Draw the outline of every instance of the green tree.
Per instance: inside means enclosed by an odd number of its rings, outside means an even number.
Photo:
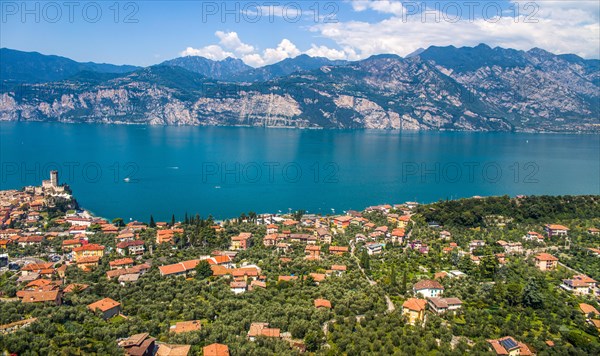
[[[406,265],[404,269],[403,267],[403,272],[402,281],[399,290],[400,294],[405,294],[406,292],[407,280],[407,276]]]
[[[363,269],[367,271],[370,269],[370,258],[366,250],[363,250],[361,254],[360,261],[360,263]]]
[[[307,351],[314,352],[318,350],[320,346],[321,340],[321,338],[318,332],[314,331],[307,332],[304,341]]]
[[[523,297],[522,294],[522,288],[521,284],[513,282],[512,282],[507,285],[507,289],[506,298],[509,304],[509,305],[514,306],[518,305],[521,301]]]
[[[390,278],[390,285],[392,286],[396,286],[397,284],[397,275],[395,266],[393,266],[391,267]]]
[[[120,227],[121,227],[125,226],[124,221],[122,218],[116,218],[112,220],[112,222],[115,226]]]
[[[523,291],[523,298],[522,302],[524,306],[533,307],[531,308],[539,309],[543,307],[543,298],[539,286],[537,282],[534,278],[529,278],[528,282]]]
[[[201,279],[205,279],[209,277],[213,274],[209,264],[206,260],[204,260],[199,262],[197,266],[195,268],[196,274],[196,278]]]
[[[155,228],[156,226],[156,224],[154,220],[153,215],[151,215],[150,218],[149,227],[151,228]]]

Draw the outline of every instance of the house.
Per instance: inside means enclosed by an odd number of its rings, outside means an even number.
[[[175,228],[171,229],[161,229],[157,230],[156,237],[156,243],[158,244],[167,243],[174,244],[174,239],[176,234],[180,235],[184,233],[184,230],[180,228]]]
[[[227,255],[217,255],[206,259],[210,266],[215,265],[219,265],[223,266],[227,268],[231,268],[233,266],[231,257]]]
[[[134,262],[133,259],[129,258],[121,258],[123,259],[119,259],[112,261],[109,262],[110,269],[119,269],[132,267]]]
[[[110,279],[115,277],[119,277],[119,282],[132,282],[137,281],[137,278],[152,267],[147,263],[142,264],[138,265],[127,268],[116,269],[110,270],[106,272],[107,278]],[[135,275],[137,277],[132,277]]]
[[[159,343],[158,348],[155,355],[158,356],[187,356],[189,353],[192,345],[174,344]]]
[[[62,242],[62,247],[63,251],[67,252],[71,251],[75,248],[81,247],[82,245],[81,240],[79,239],[67,239]]]
[[[445,240],[450,240],[452,236],[451,233],[445,230],[444,230],[439,233],[439,235],[440,239]]]
[[[588,252],[589,251],[596,257],[600,257],[600,249],[594,248],[588,248]]]
[[[29,246],[39,246],[43,242],[44,238],[43,236],[37,235],[34,235],[30,236],[23,236],[18,239],[18,242],[19,246],[23,248]]]
[[[243,281],[245,282],[249,280],[255,280],[259,278],[261,270],[258,267],[254,266],[246,266],[240,268],[234,269],[231,273],[235,280],[238,281]]]
[[[309,276],[312,277],[312,278],[317,285],[321,282],[325,280],[327,276],[326,274],[316,273],[309,273]]]
[[[587,284],[580,280],[576,279],[563,279],[563,283],[559,286],[563,289],[574,294],[579,295],[586,295],[590,293],[590,288]]]
[[[339,229],[343,229],[347,228],[350,224],[350,223],[353,218],[352,216],[338,216],[333,219],[333,226]]]
[[[509,336],[507,336],[500,339],[491,340],[487,340],[491,346],[493,351],[498,355],[519,356],[528,356],[533,355],[529,348],[526,344],[516,341],[515,339]]]
[[[291,234],[290,233],[289,238],[291,242],[295,242],[309,244],[315,245],[317,241],[317,237],[313,235],[309,234]]]
[[[590,228],[587,230],[588,234],[595,235],[597,236],[600,235],[600,229],[594,228]]]
[[[395,228],[397,229],[393,229],[391,235],[392,242],[395,243],[402,244],[405,236],[405,229],[401,228]]]
[[[78,258],[76,263],[77,267],[83,270],[84,271],[89,271],[99,266],[99,262],[101,258],[100,256],[83,256],[85,257],[80,257]]]
[[[256,338],[260,336],[266,337],[281,338],[280,329],[276,328],[268,328],[269,324],[267,323],[256,322],[251,324],[248,332],[247,336],[250,341],[255,341]]]
[[[592,326],[596,328],[596,329],[600,334],[600,319],[589,319],[588,321]]]
[[[21,273],[24,277],[30,274],[42,274],[42,272],[47,272],[50,270],[54,271],[53,267],[53,263],[49,262],[45,263],[30,263],[21,268]]]
[[[178,322],[174,325],[170,327],[170,332],[176,333],[183,333],[201,330],[201,322],[198,320],[193,320],[191,321],[186,321]]]
[[[427,298],[428,305],[431,310],[437,314],[440,314],[448,312],[454,312],[462,307],[462,301],[457,298],[447,298],[431,297]]]
[[[422,280],[414,284],[413,289],[414,294],[420,294],[425,297],[436,297],[442,294],[445,288],[438,282],[434,280]]]
[[[93,312],[100,311],[101,317],[105,320],[109,319],[117,315],[121,312],[121,304],[117,302],[110,298],[105,298],[88,305],[88,309],[89,309]]]
[[[317,260],[320,259],[320,247],[315,245],[307,245],[305,249],[305,253],[307,254],[306,258],[309,259],[313,259]]]
[[[397,227],[400,228],[406,228],[406,227],[410,221],[410,215],[403,215],[398,218]]]
[[[385,245],[380,243],[370,243],[365,245],[368,255],[374,255],[381,254]]]
[[[121,242],[116,245],[116,252],[121,255],[141,255],[145,253],[144,241],[140,240],[135,240],[131,241],[125,241]]]
[[[332,265],[331,268],[332,273],[334,273],[339,276],[340,276],[347,270],[347,266],[345,265]]]
[[[69,228],[69,234],[74,235],[82,234],[86,234],[87,228],[88,227],[82,226],[73,226]]]
[[[135,240],[136,236],[135,232],[132,230],[127,229],[122,231],[116,236],[115,237],[115,242],[122,242]]]
[[[278,231],[278,226],[274,224],[268,224],[266,228],[266,233],[269,234],[276,234]]]
[[[44,291],[45,290],[25,291],[19,291],[18,295],[22,303],[44,303],[53,304],[59,306],[62,302],[62,293],[59,289],[55,289]]]
[[[281,275],[279,276],[278,277],[278,282],[289,282],[294,281],[298,279],[298,276],[292,276],[294,275],[289,276],[285,276]]]
[[[75,292],[80,292],[85,290],[90,286],[86,284],[81,284],[73,283],[75,284],[70,284],[65,287],[63,291],[65,294]]]
[[[471,253],[476,249],[485,246],[485,241],[481,240],[474,240],[470,242],[469,247],[470,253]]]
[[[556,224],[548,224],[544,226],[545,233],[546,232],[548,236],[548,237],[559,236],[566,237],[568,234],[569,228],[566,227],[562,225]]]
[[[593,314],[597,316],[600,315],[600,313],[596,308],[591,305],[584,303],[580,303],[579,306],[580,311],[585,315]]]
[[[125,355],[134,356],[154,356],[157,348],[155,343],[156,339],[152,337],[149,337],[149,333],[142,333],[140,334],[136,334],[129,337],[118,342],[118,346],[124,349]]]
[[[564,279],[563,282],[560,286],[562,288],[577,295],[587,295],[594,291],[596,286],[596,281],[589,277],[584,275],[579,275],[574,277],[571,279]]]
[[[112,224],[103,224],[101,227],[101,231],[106,234],[114,234],[118,233],[119,229],[115,226]]]
[[[169,265],[161,266],[159,267],[159,271],[162,276],[176,276],[185,275],[190,272],[193,271],[200,261],[201,260],[189,260]]]
[[[7,245],[13,241],[9,239],[1,239],[0,242],[0,248],[5,249],[7,249]]]
[[[315,298],[314,303],[315,308],[323,308],[330,309],[332,308],[331,303],[329,300],[323,299],[316,299]]]
[[[523,252],[522,244],[519,242],[505,242],[502,246],[507,254],[519,254]],[[500,244],[500,241],[498,241],[498,244]]]
[[[230,282],[230,290],[235,294],[239,294],[243,293],[247,291],[247,283],[245,282]]]
[[[336,255],[342,255],[349,252],[349,247],[347,246],[330,246],[329,249],[329,253]]]
[[[276,233],[272,234],[270,234],[266,235],[263,239],[263,245],[266,247],[275,246],[277,243],[278,238],[278,234]]]
[[[541,253],[537,255],[536,255],[534,259],[535,259],[535,263],[536,267],[542,271],[555,270],[557,267],[559,259],[547,253]]]
[[[238,235],[231,238],[231,244],[230,249],[233,250],[246,250],[249,246],[249,240],[252,236],[252,233],[244,232],[243,232]]]
[[[229,356],[229,351],[228,346],[223,344],[214,343],[207,346],[203,347],[203,356]]]
[[[97,244],[87,244],[73,249],[73,257],[75,262],[78,262],[79,259],[86,257],[97,256],[101,258],[104,254],[105,247],[101,245]]]
[[[409,324],[414,325],[418,322],[422,322],[424,320],[425,310],[427,303],[424,299],[410,298],[404,302],[402,306],[402,315],[407,317]]]
[[[537,232],[533,231],[530,231],[522,238],[527,241],[531,241],[541,243],[545,242],[544,241],[544,236],[541,234]]]
[[[331,244],[332,242],[332,236],[328,229],[323,227],[322,227],[315,229],[315,235],[318,239],[320,243],[325,244]]]
[[[132,274],[123,274],[119,276],[118,277],[118,281],[121,286],[125,286],[126,284],[131,283],[137,282],[140,276],[140,274],[136,273]]]
[[[257,287],[264,289],[268,288],[267,287],[266,282],[257,280],[252,280],[249,287],[248,286],[248,290],[253,290]]]

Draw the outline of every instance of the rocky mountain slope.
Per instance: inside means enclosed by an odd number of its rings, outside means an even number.
[[[573,55],[555,55],[539,49],[520,51],[480,45],[472,48],[432,47],[404,59],[394,55],[380,55],[356,62],[328,62],[324,64],[305,56],[270,68],[248,69],[233,60],[219,65],[219,69],[207,70],[212,64],[206,60],[190,60],[204,64],[191,68],[189,62],[149,67],[125,74],[109,74],[86,71],[61,81],[46,83],[17,84],[5,82],[0,93],[0,120],[123,123],[166,125],[238,125],[316,128],[354,128],[436,130],[587,132],[600,132],[600,61],[583,59]]]

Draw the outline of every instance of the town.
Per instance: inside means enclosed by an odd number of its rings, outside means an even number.
[[[303,353],[324,355],[395,354],[415,355],[429,353],[460,355],[469,352],[495,355],[600,354],[600,288],[600,196],[561,196],[477,197],[426,204],[411,202],[378,205],[334,215],[321,216],[299,211],[282,214],[245,213],[236,218],[220,221],[191,214],[162,221],[141,222],[99,218],[81,208],[68,186],[60,184],[59,173],[53,170],[41,186],[0,191],[0,351],[12,354],[193,355],[291,355]]]

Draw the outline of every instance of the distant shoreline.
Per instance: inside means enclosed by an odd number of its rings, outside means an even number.
[[[542,131],[520,130],[506,131],[462,130],[450,129],[428,130],[390,129],[366,128],[342,128],[310,127],[279,126],[239,125],[209,125],[195,124],[197,125],[185,124],[169,125],[122,121],[110,122],[96,122],[86,121],[82,122],[68,121],[21,120],[4,120],[0,118],[0,125],[7,123],[31,123],[40,124],[73,125],[95,125],[118,126],[133,126],[159,128],[161,127],[166,128],[186,127],[190,128],[194,127],[201,128],[240,128],[273,129],[300,130],[347,131],[363,131],[409,133],[502,133],[525,134],[548,134],[589,135],[596,135],[600,134],[600,126],[596,132],[592,130],[584,131]]]

